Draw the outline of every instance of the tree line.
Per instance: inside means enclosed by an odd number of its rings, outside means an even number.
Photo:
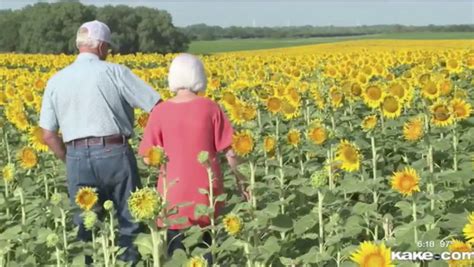
[[[187,35],[192,40],[211,40],[231,38],[238,38],[242,39],[251,38],[299,38],[322,37],[351,36],[388,33],[432,32],[474,32],[474,24],[470,25],[452,25],[440,26],[436,25],[420,26],[389,25],[357,26],[349,27],[327,26],[300,26],[278,27],[238,27],[234,26],[230,27],[210,26],[203,24],[197,24],[181,28],[181,31]]]
[[[171,15],[166,11],[143,7],[137,7],[133,8],[125,5],[96,7],[91,5],[84,5],[75,0],[63,0],[57,3],[38,3],[19,10],[0,10],[0,28],[3,32],[0,36],[0,52],[41,53],[72,53],[76,52],[75,41],[75,35],[78,28],[83,22],[97,19],[106,23],[111,28],[113,41],[119,46],[114,51],[123,54],[141,52],[150,52],[165,53],[186,51],[191,40],[211,40],[231,38],[245,39],[250,38],[298,38],[321,37],[351,36],[386,33],[415,32],[474,32],[474,25],[455,25],[439,26],[435,25],[421,26],[388,25],[358,26],[351,27],[319,26],[267,27],[231,27],[209,26],[205,24],[199,24],[178,28],[173,25]]]
[[[0,10],[0,28],[3,32],[0,36],[0,51],[6,52],[37,53],[72,53],[76,51],[75,39],[77,30],[82,23],[96,19],[105,22],[111,29],[113,42],[117,44],[117,52],[122,54],[140,52],[151,52],[166,53],[183,51],[187,50],[189,39],[186,35],[173,25],[171,15],[165,11],[144,7],[133,8],[124,5],[99,7],[84,5],[78,2],[44,3],[38,3],[19,10]]]

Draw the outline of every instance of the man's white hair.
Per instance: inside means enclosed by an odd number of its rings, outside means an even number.
[[[203,64],[199,58],[193,55],[185,53],[182,53],[175,58],[172,62],[169,69],[168,78],[169,89],[174,92],[175,92],[181,89],[186,89],[190,90],[194,92],[205,91],[207,83],[207,79],[205,71]]]
[[[76,46],[77,48],[84,47],[91,48],[93,49],[98,47],[100,42],[100,41],[89,37],[89,32],[87,28],[83,27],[82,27],[78,29],[78,30],[76,38]]]

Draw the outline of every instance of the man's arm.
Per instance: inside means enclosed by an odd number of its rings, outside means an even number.
[[[43,140],[46,145],[53,151],[57,158],[61,159],[64,163],[66,159],[66,148],[61,138],[58,134],[57,132],[51,131],[44,129],[43,130]]]

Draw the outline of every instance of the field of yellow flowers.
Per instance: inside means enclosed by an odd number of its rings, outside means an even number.
[[[208,75],[207,96],[219,102],[236,128],[233,149],[246,160],[240,167],[247,176],[251,199],[244,203],[233,191],[234,178],[227,169],[225,177],[226,195],[212,196],[211,192],[203,192],[215,201],[226,200],[226,211],[209,227],[216,244],[209,248],[194,248],[201,230],[192,228],[187,231],[186,250],[168,259],[164,252],[164,229],[157,229],[152,222],[157,216],[166,216],[161,199],[154,190],[156,169],[140,165],[141,176],[148,187],[135,193],[128,202],[136,219],[149,224],[149,230],[136,240],[143,258],[141,266],[205,266],[202,252],[211,251],[218,266],[351,266],[377,267],[400,266],[471,266],[474,261],[464,260],[433,261],[426,263],[391,260],[392,251],[474,252],[474,118],[471,113],[474,102],[474,40],[440,41],[393,41],[376,40],[345,42],[302,47],[202,56]],[[82,266],[85,254],[93,255],[95,266],[122,266],[116,256],[122,252],[115,244],[116,222],[113,204],[108,200],[103,205],[108,214],[101,222],[90,208],[98,202],[95,193],[87,188],[82,189],[76,199],[94,236],[93,243],[76,242],[71,205],[68,201],[64,165],[54,158],[42,141],[41,132],[37,125],[42,95],[48,78],[73,60],[75,56],[0,54],[0,115],[1,133],[0,156],[1,179],[0,192],[0,266]],[[126,65],[160,92],[165,99],[171,96],[166,87],[167,69],[174,55],[138,54],[112,56],[109,60]],[[136,111],[136,136],[132,143],[135,147],[147,120],[147,114]],[[153,162],[162,163],[163,156],[157,149]],[[213,211],[204,207],[195,213],[207,214]],[[203,152],[197,159],[205,164],[206,156]]]

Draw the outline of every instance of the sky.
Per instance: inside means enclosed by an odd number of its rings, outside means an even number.
[[[173,23],[177,26],[184,26],[201,23],[226,27],[231,26],[299,26],[303,25],[326,26],[330,25],[341,26],[375,25],[380,24],[425,25],[432,24],[436,25],[459,24],[474,24],[474,0],[339,0],[323,0],[289,1],[261,0],[257,1],[245,0],[207,0],[203,1],[179,0],[172,1],[132,0],[126,1],[122,0],[108,1],[99,0],[95,1],[89,0],[82,0],[83,4],[93,4],[97,6],[123,4],[131,6],[147,6],[168,11],[173,16]],[[33,0],[0,0],[0,9],[16,9],[38,2]]]

